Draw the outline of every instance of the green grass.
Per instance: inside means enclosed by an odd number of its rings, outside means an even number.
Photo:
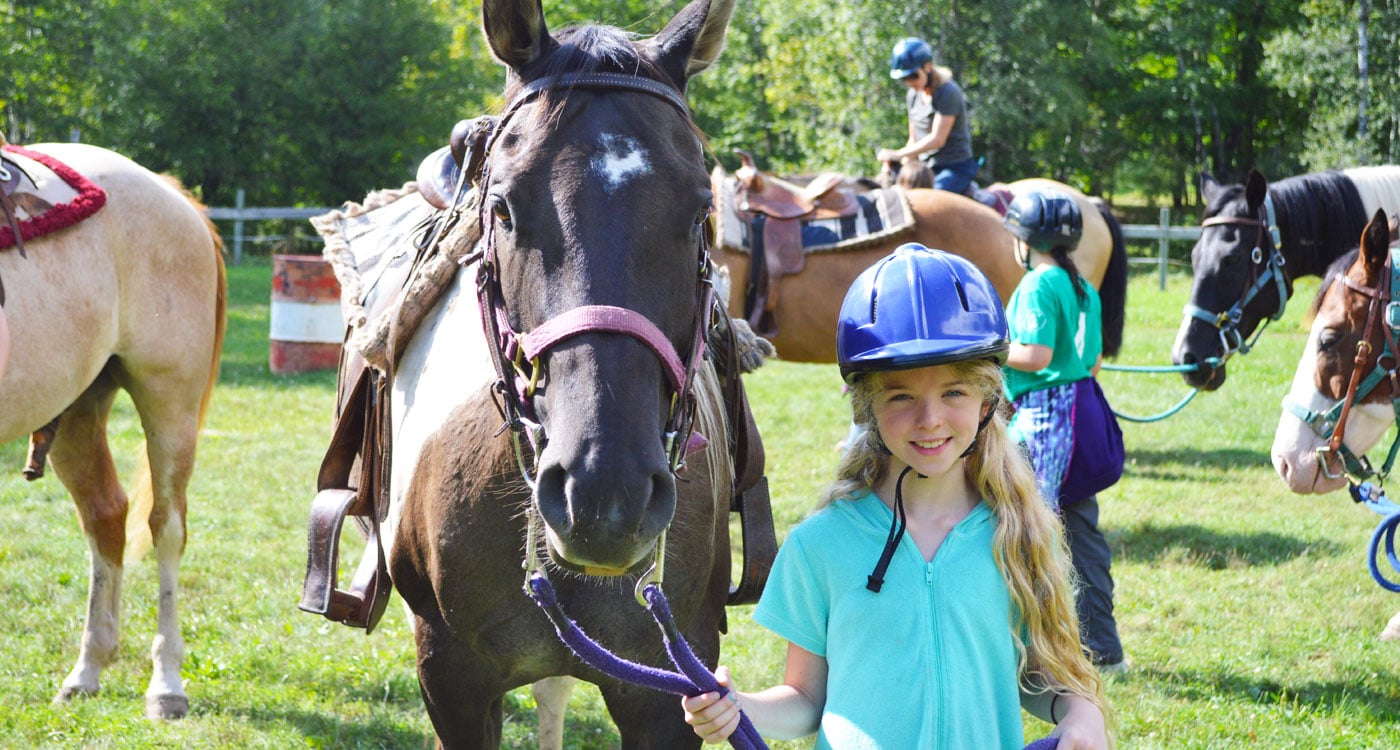
[[[318,461],[328,438],[333,375],[271,376],[266,367],[270,268],[264,260],[233,269],[229,342],[190,493],[189,544],[182,570],[181,607],[191,716],[162,724],[141,718],[154,622],[155,570],[149,559],[130,567],[125,580],[122,647],[98,697],[55,708],[49,702],[76,656],[87,586],[87,551],[67,495],[51,476],[30,485],[19,478],[24,443],[0,445],[0,578],[0,746],[51,748],[239,747],[418,748],[430,743],[430,728],[417,690],[412,639],[396,598],[379,630],[368,636],[296,610],[305,555],[305,523]],[[1130,464],[1121,483],[1101,495],[1104,528],[1114,548],[1119,623],[1133,671],[1109,685],[1126,748],[1393,748],[1400,744],[1400,645],[1375,638],[1400,601],[1371,582],[1362,561],[1376,518],[1341,496],[1292,496],[1271,470],[1268,453],[1280,406],[1306,333],[1298,321],[1316,282],[1306,280],[1285,319],[1266,332],[1253,354],[1233,360],[1224,389],[1200,396],[1175,417],[1147,425],[1123,423]],[[829,478],[846,425],[846,405],[833,367],[774,363],[749,380],[754,411],[767,436],[768,468],[780,536],[804,516]],[[1123,364],[1166,365],[1190,278],[1177,273],[1160,292],[1154,270],[1133,279]],[[781,674],[783,645],[752,622],[746,607],[732,609],[724,657],[745,687],[769,684]],[[1115,408],[1135,415],[1162,411],[1185,393],[1177,376],[1106,373],[1101,380]],[[570,709],[569,748],[613,748],[618,743],[595,689],[579,690]],[[119,466],[129,476],[140,436],[129,401],[121,398],[110,428]],[[524,688],[507,697],[507,746],[533,748],[533,702]],[[1048,729],[1028,719],[1030,737]],[[775,749],[811,746],[774,742]]]

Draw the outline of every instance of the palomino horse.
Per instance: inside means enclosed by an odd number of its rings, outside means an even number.
[[[90,589],[79,657],[55,700],[99,692],[99,675],[118,653],[121,584],[129,527],[135,537],[149,528],[159,573],[158,626],[152,649],[154,669],[145,697],[148,716],[177,719],[189,710],[181,676],[184,647],[177,615],[178,569],[186,542],[186,490],[193,468],[197,438],[217,375],[225,323],[226,288],[221,241],[199,205],[179,186],[110,151],[79,144],[41,144],[28,150],[57,159],[106,192],[106,206],[77,224],[24,242],[27,258],[11,250],[0,254],[0,276],[6,293],[5,312],[11,336],[8,366],[0,383],[0,439],[13,441],[58,420],[49,455],[55,474],[72,495],[90,550]],[[145,454],[130,502],[118,479],[106,437],[107,418],[119,387],[130,395],[145,431]]]
[[[904,242],[917,242],[968,258],[988,275],[1005,303],[1026,271],[1013,256],[1014,237],[1002,225],[1000,216],[993,210],[964,196],[933,189],[911,189],[906,192],[915,221],[913,231],[860,249],[807,254],[802,272],[782,277],[779,284],[781,302],[776,309],[776,335],[771,339],[783,360],[813,362],[836,362],[835,329],[843,294],[858,274]],[[1080,245],[1072,256],[1082,274],[1099,289],[1102,298],[1104,354],[1114,356],[1121,345],[1126,296],[1127,257],[1119,224],[1103,202],[1088,198],[1068,185],[1036,177],[1011,183],[1007,187],[1016,194],[1052,187],[1073,195],[1081,207],[1084,229]],[[717,254],[717,260],[728,269],[732,282],[729,311],[736,317],[744,317],[744,298],[750,272],[750,257],[746,249],[724,245]]]
[[[526,560],[549,573],[563,607],[583,628],[625,659],[664,664],[663,640],[634,598],[634,586],[664,548],[665,587],[678,626],[706,665],[717,661],[729,576],[727,437],[712,365],[702,354],[710,313],[709,218],[713,203],[700,135],[682,98],[686,81],[717,58],[733,8],[733,0],[693,0],[655,37],[641,42],[612,27],[588,26],[549,33],[536,0],[482,0],[482,29],[495,56],[508,67],[505,112],[496,120],[477,185],[485,236],[480,264],[463,269],[404,349],[392,383],[393,451],[389,514],[382,527],[392,579],[413,614],[421,692],[442,747],[498,747],[507,690],[553,676],[568,675],[598,684],[626,747],[699,747],[700,739],[685,725],[677,696],[624,685],[580,662],[557,638],[549,620],[522,590]],[[688,438],[691,423],[709,442]]]
[[[1378,443],[1395,422],[1400,403],[1400,385],[1393,379],[1400,351],[1400,319],[1390,313],[1390,305],[1400,298],[1395,275],[1395,249],[1389,248],[1391,233],[1384,213],[1378,210],[1362,236],[1360,250],[1344,257],[1330,268],[1311,309],[1313,320],[1309,338],[1287,397],[1271,451],[1276,470],[1292,491],[1302,494],[1331,492],[1346,486],[1349,480],[1364,481],[1375,473],[1364,453]],[[1394,615],[1381,637],[1385,640],[1400,640],[1400,613]],[[1380,469],[1382,474],[1390,472],[1393,454]]]
[[[1400,211],[1400,166],[1378,166],[1294,176],[1270,185],[1258,171],[1251,171],[1244,185],[1221,186],[1209,175],[1203,176],[1202,195],[1206,202],[1201,235],[1192,251],[1193,285],[1171,357],[1175,365],[1198,365],[1198,369],[1182,373],[1186,384],[1209,391],[1219,388],[1226,379],[1226,360],[1237,351],[1247,352],[1251,343],[1247,340],[1262,324],[1281,316],[1295,278],[1323,275],[1330,263],[1354,247],[1368,219],[1377,210]]]

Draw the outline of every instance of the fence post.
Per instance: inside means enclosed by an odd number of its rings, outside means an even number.
[[[1159,291],[1165,291],[1168,262],[1169,241],[1167,236],[1167,232],[1170,226],[1170,207],[1161,207],[1159,214],[1159,225],[1162,230],[1162,234],[1159,238]]]
[[[241,217],[234,221],[234,251],[233,256],[235,265],[241,265],[242,249],[243,251],[244,227],[241,214],[245,207],[245,189],[239,188],[236,192],[236,208]]]

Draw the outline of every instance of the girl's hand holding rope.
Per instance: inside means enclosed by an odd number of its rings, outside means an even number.
[[[739,725],[741,714],[738,693],[734,688],[727,666],[719,666],[715,673],[718,683],[728,692],[710,692],[691,697],[682,697],[682,703],[685,710],[685,720],[706,743],[722,743],[734,733]]]

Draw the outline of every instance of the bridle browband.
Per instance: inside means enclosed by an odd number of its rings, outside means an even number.
[[[1380,469],[1374,469],[1365,454],[1358,456],[1344,444],[1346,422],[1354,403],[1365,399],[1382,381],[1390,384],[1392,409],[1400,423],[1400,375],[1397,371],[1397,355],[1400,351],[1397,341],[1400,336],[1400,282],[1397,260],[1400,248],[1390,248],[1383,271],[1372,288],[1358,284],[1343,273],[1338,278],[1348,288],[1370,298],[1363,333],[1357,344],[1353,368],[1344,397],[1324,411],[1313,410],[1287,396],[1283,400],[1284,408],[1309,426],[1317,436],[1327,440],[1327,444],[1317,449],[1320,471],[1329,479],[1345,477],[1354,486],[1375,477],[1379,483],[1388,476],[1400,451],[1400,436],[1393,442]],[[1375,349],[1371,342],[1377,323],[1383,324],[1383,346],[1371,370],[1363,379],[1360,375]],[[1329,468],[1329,459],[1335,455],[1342,464],[1343,472],[1335,475]],[[1382,364],[1388,358],[1393,366],[1387,368]]]
[[[1221,364],[1236,352],[1247,355],[1269,323],[1282,317],[1288,297],[1288,280],[1284,269],[1286,260],[1281,251],[1281,240],[1272,199],[1266,192],[1262,207],[1264,218],[1220,216],[1207,218],[1201,223],[1202,228],[1227,225],[1254,227],[1258,230],[1255,245],[1251,252],[1252,271],[1257,275],[1244,291],[1240,299],[1226,311],[1218,313],[1206,310],[1190,302],[1185,306],[1183,313],[1187,320],[1195,318],[1218,329],[1222,347]],[[1239,325],[1244,310],[1271,282],[1277,287],[1279,302],[1276,310],[1265,319],[1247,343],[1239,330]]]
[[[625,335],[638,340],[656,355],[673,392],[661,440],[673,475],[682,473],[687,455],[705,446],[705,437],[694,431],[697,400],[693,387],[698,368],[704,359],[715,304],[711,255],[713,224],[705,222],[697,249],[695,275],[695,311],[689,356],[683,358],[660,328],[647,317],[631,309],[609,305],[585,305],[564,312],[523,333],[514,330],[507,314],[497,255],[495,227],[483,196],[476,199],[484,234],[476,284],[482,320],[498,377],[492,392],[504,420],[502,430],[510,429],[513,449],[524,481],[534,491],[539,460],[548,438],[533,406],[544,356],[552,348],[579,335],[601,333]],[[478,189],[483,191],[490,181],[490,153],[511,118],[546,91],[581,88],[640,93],[655,96],[676,108],[689,123],[691,112],[679,92],[663,82],[634,75],[615,73],[569,73],[530,81],[517,92],[486,138]],[[638,583],[638,592],[646,582],[660,580],[665,531],[657,544],[654,566]],[[527,525],[527,578],[537,568],[534,520]],[[464,173],[463,183],[472,179]]]

